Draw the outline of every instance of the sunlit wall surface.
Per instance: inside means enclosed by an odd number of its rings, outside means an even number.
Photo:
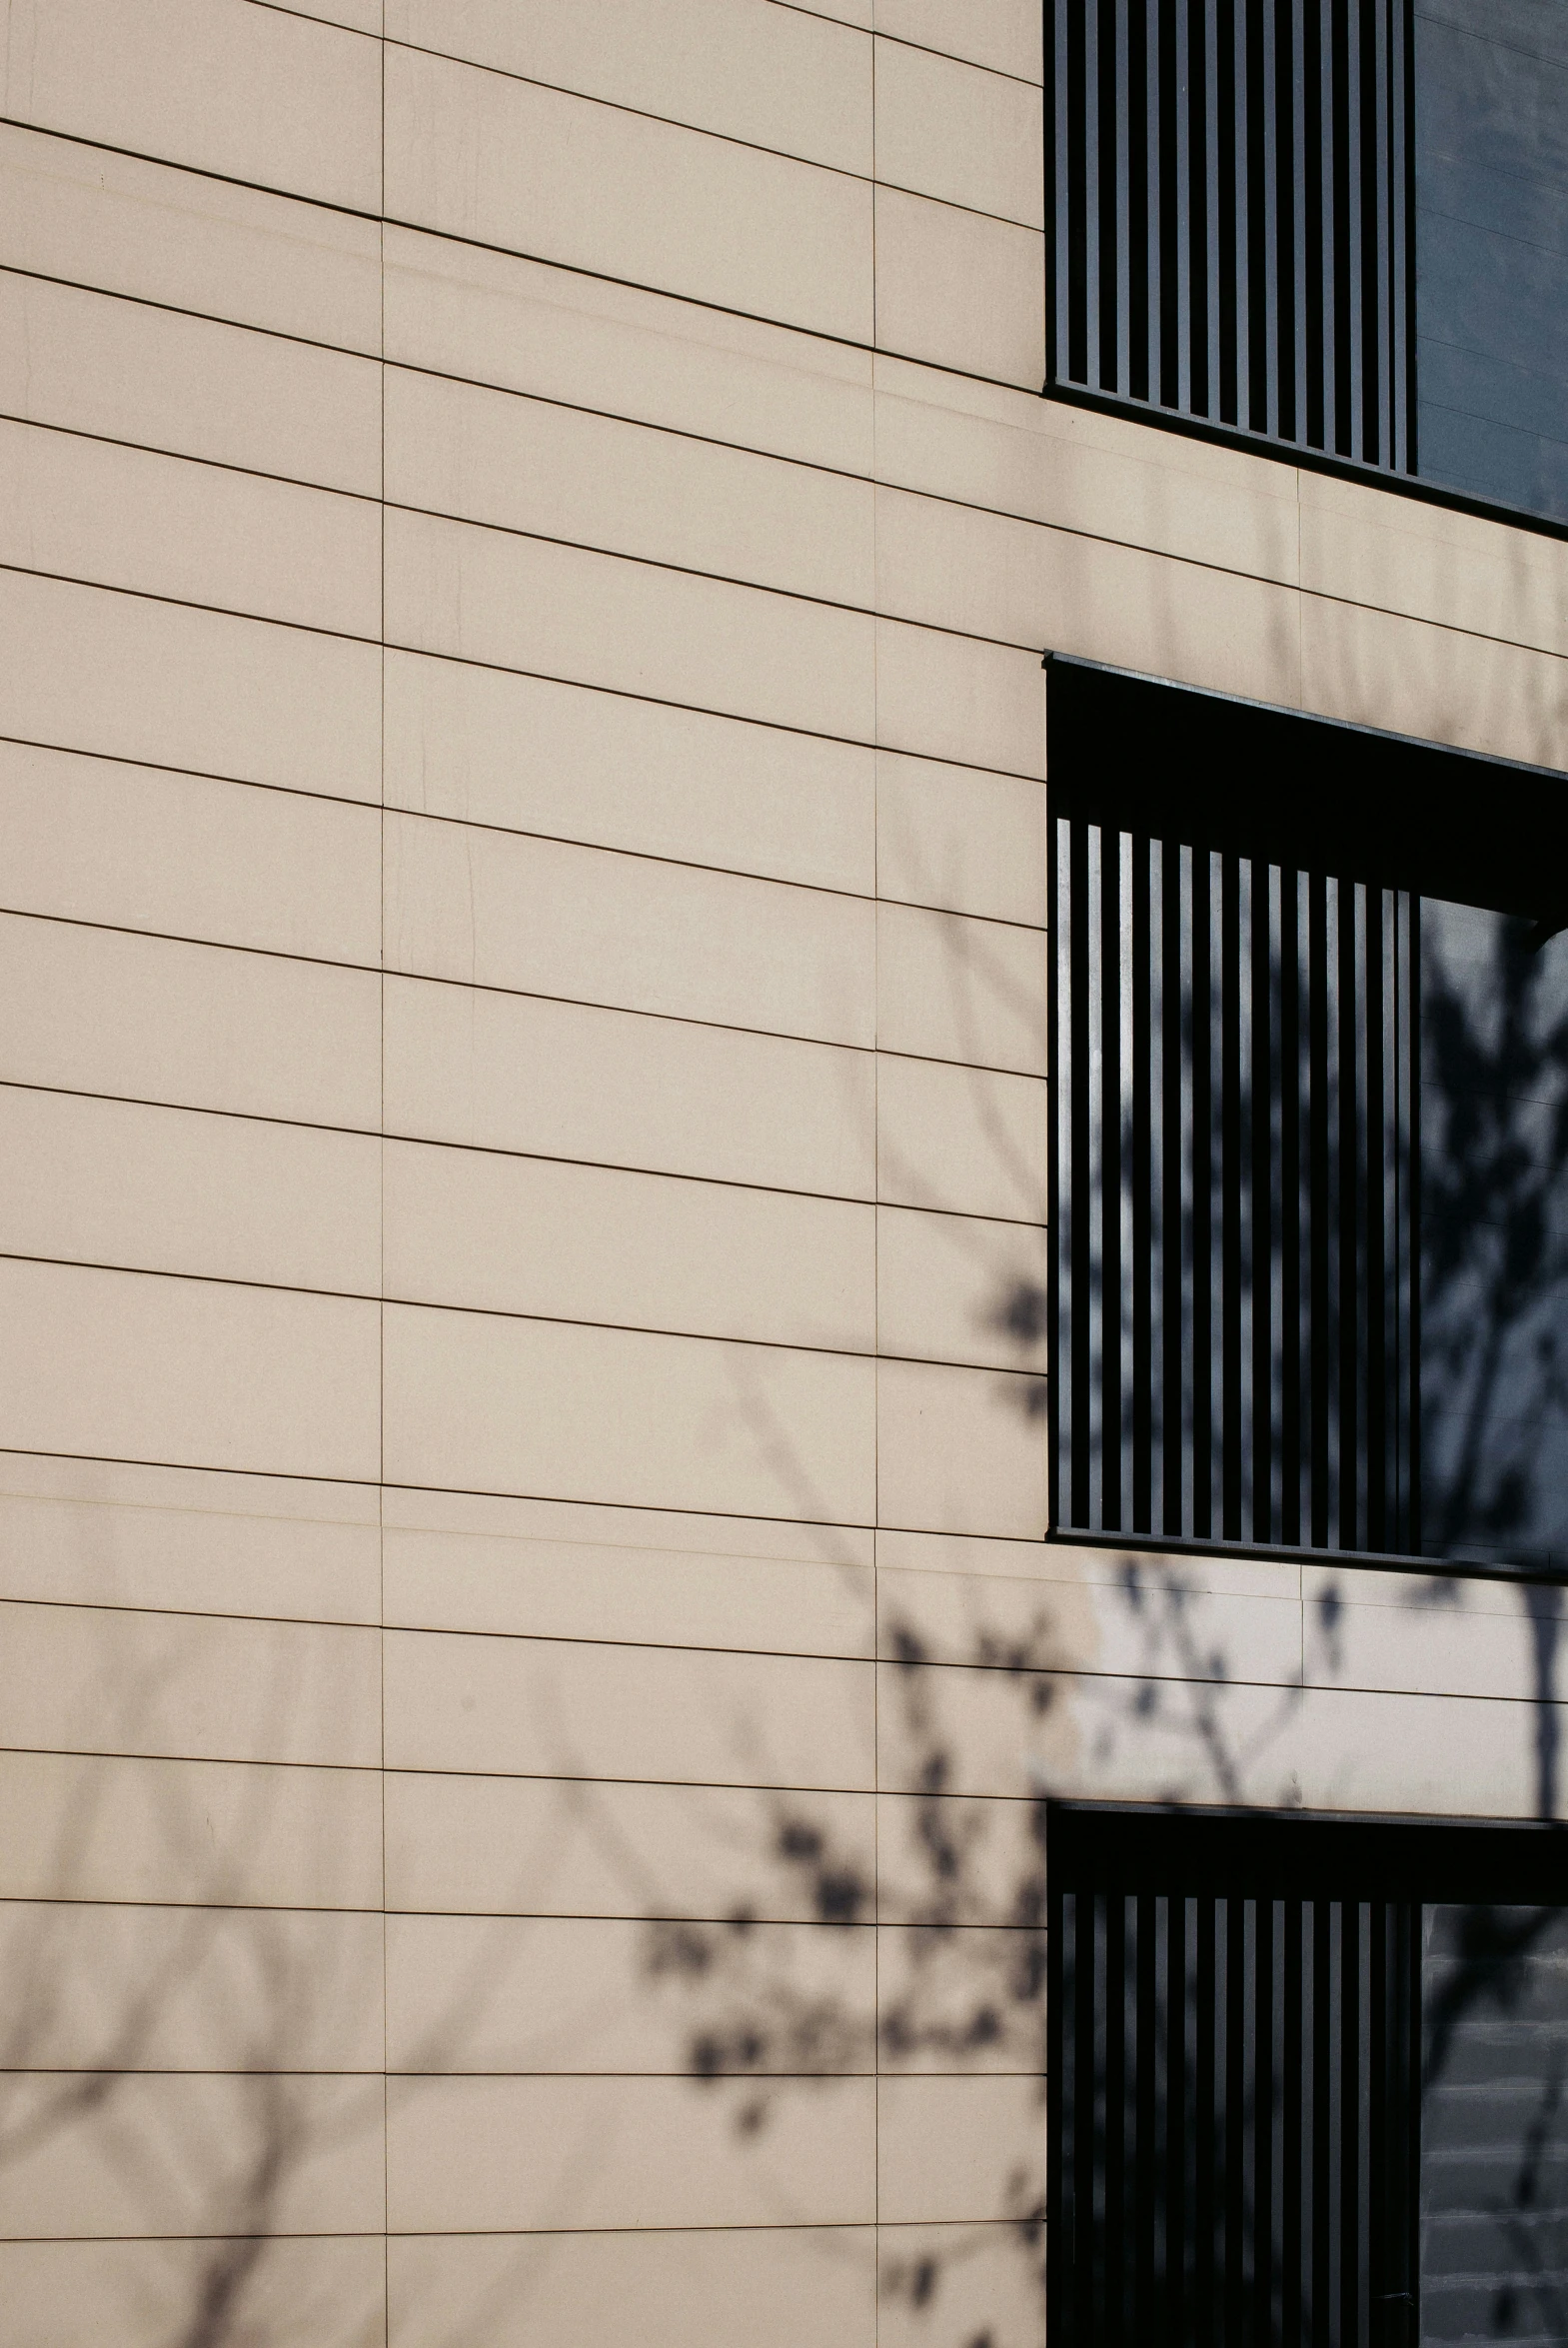
[[[1423,477],[1502,503],[1568,519],[1568,0],[1424,0],[1415,10],[1418,468]]]

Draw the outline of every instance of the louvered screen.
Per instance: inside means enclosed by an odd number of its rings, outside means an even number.
[[[1403,894],[1068,819],[1055,823],[1056,1200],[1055,1523],[1063,1527],[1377,1551],[1410,1545],[1414,1502],[1411,1097],[1418,901]]]
[[[1415,2096],[1420,1910],[1400,1902],[1066,1889],[1056,1900],[1058,2153],[1051,2219],[1052,2341],[1062,2348],[1152,2348],[1151,2343],[1222,2342],[1269,2348],[1403,2348],[1414,2336]]]
[[[1050,382],[1156,407],[1384,468],[1414,471],[1413,44],[1409,0],[1046,0],[1046,105],[1052,272],[1046,318]]]

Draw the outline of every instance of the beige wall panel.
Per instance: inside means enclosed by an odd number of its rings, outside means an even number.
[[[522,14],[503,0],[388,0],[387,36],[685,125],[851,173],[868,175],[871,168],[871,45],[813,15],[777,9],[764,0],[613,0],[588,13],[572,0],[538,0]]]
[[[388,964],[408,974],[870,1048],[876,1024],[875,909],[863,900],[474,827],[390,814],[386,820]]]
[[[1213,1598],[1301,1597],[1301,1569],[1289,1555],[1262,1549],[1253,1556],[1133,1553],[1097,1544],[1075,1545],[1068,1539],[1005,1541],[884,1528],[876,1534],[877,1563],[913,1572],[960,1573],[1072,1584],[1085,1590],[1167,1587]]]
[[[376,1294],[382,1289],[380,1147],[370,1138],[0,1086],[0,1251],[29,1256],[260,1283]]]
[[[1560,540],[1405,497],[1303,472],[1299,485],[1302,585],[1310,591],[1561,655],[1568,654],[1568,549]]]
[[[1020,2230],[1016,2224],[990,2222],[981,2225],[910,2229],[905,2235],[882,2235],[886,2263],[902,2275],[904,2288],[885,2291],[878,2304],[878,2348],[924,2348],[933,2328],[929,2302],[916,2297],[912,2287],[917,2270],[928,2263],[935,2271],[938,2316],[954,2338],[966,2342],[988,2335],[992,2348],[1036,2348],[1041,2336],[1043,2301],[1043,2239]]]
[[[0,2229],[7,2238],[220,2235],[255,2226],[259,2191],[272,2224],[280,2234],[370,2232],[386,2222],[382,2082],[301,2076],[278,2079],[188,2074],[126,2078],[83,2122],[46,2134],[33,2156],[10,2163]],[[16,2086],[11,2117],[17,2128],[60,2090],[58,2076],[46,2074]]]
[[[877,2140],[878,2214],[883,2224],[1002,2220],[1014,2207],[1013,2182],[1021,2172],[1038,2192],[1043,2184],[1045,2125],[1043,2078],[978,2077],[883,2077],[879,2083]]]
[[[1039,1226],[887,1207],[878,1208],[876,1254],[877,1350],[885,1354],[1011,1369],[1044,1367],[1045,1288],[1049,1269],[1047,1235]]]
[[[1017,1929],[1020,1913],[1038,1916],[1045,1891],[1043,1856],[1039,1841],[1039,1786],[1029,1785],[1026,1799],[941,1796],[934,1805],[928,1795],[882,1794],[877,1801],[879,1898],[883,1945],[896,1936],[885,1927],[922,1924],[936,1905],[957,1924],[969,1927]],[[931,1835],[935,1827],[938,1852],[955,1843],[963,1851],[957,1884],[934,1869]]]
[[[876,886],[880,897],[1042,928],[1046,922],[1046,793],[1032,781],[878,751],[876,759]]]
[[[1285,588],[1121,546],[892,490],[878,491],[878,557],[883,605],[924,624],[961,629],[1007,642],[1077,654],[1256,699],[1293,703],[1301,696],[1296,596]]]
[[[371,35],[380,35],[383,30],[383,0],[291,0],[291,5],[300,14]]]
[[[385,1291],[402,1299],[640,1327],[867,1352],[875,1350],[875,1229],[870,1206],[466,1151],[388,1144],[384,1161]]]
[[[386,51],[387,209],[402,221],[852,340],[871,339],[871,190],[857,179],[394,46]]]
[[[7,1010],[0,1075],[6,1081],[372,1128],[379,1119],[378,980],[376,975],[21,917],[0,916],[0,1001]]]
[[[377,1496],[354,1486],[11,1454],[0,1454],[0,1590],[13,1597],[370,1623],[380,1619],[380,1543]]]
[[[6,115],[41,128],[362,211],[380,209],[380,78],[378,53],[368,42],[290,13],[233,0],[12,0],[2,90]]]
[[[873,461],[871,356],[865,351],[631,286],[389,225],[386,234],[386,342],[391,360],[848,472],[869,475]]]
[[[784,1808],[776,1795],[747,1789],[388,1773],[386,1779],[388,1903],[396,1909],[532,1915],[725,1917],[744,1907],[761,1919],[811,1923],[817,1916],[815,1868],[780,1861],[781,1825],[801,1806],[797,1796]],[[819,1792],[808,1796],[810,1817],[853,1873],[868,1880],[874,1863],[874,1798],[864,1794]],[[1011,1814],[1020,1805],[990,1805]]]
[[[877,1521],[926,1530],[1033,1537],[1043,1531],[1046,1511],[1046,1463],[1042,1381],[1036,1377],[884,1359],[877,1367]]]
[[[1037,396],[880,355],[876,358],[877,479],[891,485],[1293,585],[1299,577],[1298,472],[1280,461],[1157,431],[1128,418],[1073,410]]]
[[[808,2094],[778,2100],[769,2124],[749,2145],[738,2140],[739,2095],[714,2094],[687,2079],[518,2079],[408,2082],[389,2104],[387,2205],[396,2232],[498,2230],[867,2223],[874,2211],[874,2087],[869,2080],[822,2081]]]
[[[643,2342],[680,2341],[699,2348],[744,2341],[746,2348],[800,2348],[803,2341],[839,2348],[871,2348],[879,2333],[872,2235],[838,2227],[826,2230],[777,2225],[754,2229],[471,2237],[395,2237],[387,2247],[393,2334],[399,2348],[447,2348],[455,2325],[481,2329],[490,2348],[597,2348],[620,2335],[633,2308]]]
[[[834,602],[866,607],[875,595],[870,483],[607,416],[393,368],[387,376],[386,495],[400,504]]]
[[[387,1762],[396,1768],[741,1785],[789,1785],[856,1790],[868,1787],[873,1759],[873,1666],[844,1660],[389,1630],[385,1642]]]
[[[873,1184],[875,1063],[869,1054],[420,982],[386,982],[386,1114],[389,1130],[443,1140],[839,1195],[870,1196]]]
[[[877,2002],[881,2030],[880,2073],[885,2077],[1033,2077],[1045,2059],[1044,1927],[933,1926],[919,1923],[877,1927]],[[1035,1851],[1041,1866],[1033,1871],[1043,1892],[1042,1853]]]
[[[1150,1707],[1146,1679],[1083,1678],[1063,1690],[1042,1720],[1030,1770],[1055,1790],[1109,1798],[1219,1800],[1324,1809],[1524,1817],[1536,1815],[1541,1789],[1538,1711],[1531,1703],[1457,1697],[1212,1683],[1205,1687],[1164,1682]],[[957,1781],[964,1790],[988,1774],[993,1790],[1019,1790],[1018,1738],[997,1726],[989,1764],[978,1720]]]
[[[1011,1069],[1014,1073],[1044,1077],[1047,1059],[1047,947],[1042,932],[899,905],[880,905],[877,910],[877,1042],[882,1048],[899,1054]]]
[[[52,2339],[62,2307],[69,2306],[82,2339],[113,2339],[119,2348],[161,2348],[187,2326],[214,2281],[226,2279],[239,2260],[250,2260],[251,2238],[196,2240],[25,2242],[0,2246],[0,2302],[7,2310],[17,2348],[36,2348]],[[384,2338],[385,2246],[380,2238],[334,2240],[293,2237],[268,2241],[239,2298],[239,2319],[280,2348],[363,2348]]]
[[[380,227],[376,222],[7,125],[0,134],[0,258],[18,268],[361,352],[379,352],[381,345]]]
[[[374,497],[381,492],[380,370],[369,360],[97,293],[0,273],[0,410],[37,425],[60,427]]]
[[[12,1339],[0,1364],[0,1427],[11,1447],[217,1467],[374,1480],[379,1468],[378,1307],[369,1302],[228,1284],[14,1261],[0,1267],[0,1286]]]
[[[532,1919],[398,1916],[387,1919],[388,2068],[412,2072],[680,2075],[694,2067],[694,2037],[723,2013],[720,1997],[688,1994],[670,1956],[670,1939],[642,1919]],[[751,1926],[746,1958],[783,2020],[793,2007],[804,2031],[808,2013],[829,2011],[847,2020],[854,2046],[841,2067],[860,2073],[871,2067],[875,2005],[875,1941],[869,1927],[759,1924]],[[765,2069],[794,2073],[801,2051],[782,2031]]]
[[[875,624],[877,739],[882,746],[930,758],[960,761],[1025,776],[1044,777],[1044,692],[1037,653],[881,617]]]
[[[1313,1567],[1307,1572],[1306,1605],[1316,1634],[1308,1657],[1308,1676],[1316,1685],[1551,1702],[1567,1695],[1549,1612],[1539,1612],[1543,1594],[1537,1586],[1394,1574],[1370,1574]]]
[[[380,633],[380,514],[369,502],[0,419],[0,562],[70,578],[350,634]]]
[[[870,1522],[873,1479],[873,1369],[864,1358],[531,1321],[398,1305],[385,1310],[384,1457],[387,1480],[486,1491],[860,1523]],[[309,1472],[282,1457],[267,1464]]]
[[[873,622],[868,616],[647,564],[392,510],[387,515],[387,637],[402,647],[513,668],[848,739],[870,740],[873,723]]]
[[[1044,371],[1044,239],[1037,231],[884,187],[875,190],[876,264],[876,341],[878,348],[963,373],[1037,389]]]
[[[873,1531],[756,1519],[392,1488],[382,1492],[381,1513],[387,1552],[387,1619],[412,1626],[855,1655],[870,1652]]]
[[[872,23],[873,0],[819,0],[817,12],[825,18],[869,30]]]
[[[0,2046],[7,2068],[124,2072],[271,2070],[380,2072],[385,2064],[382,1917],[235,1908],[193,1909],[29,1902],[0,1904],[0,1961],[13,1988]]]
[[[386,798],[390,805],[416,812],[865,895],[877,888],[878,800],[893,800],[896,843],[909,843],[897,868],[923,870],[919,854],[944,873],[988,868],[986,851],[949,844],[935,793],[908,787],[909,812],[868,749],[595,690],[394,651],[388,654],[386,680]],[[971,806],[1007,780],[975,778]]]
[[[1233,1681],[1195,1683],[1099,1673],[1078,1675],[932,1665],[915,1670],[884,1664],[879,1712],[879,1779],[888,1789],[915,1791],[934,1749],[943,1754],[947,1783],[955,1794],[988,1794],[1015,1800],[1047,1793],[1111,1799],[1257,1802],[1290,1806],[1304,1799],[1299,1768],[1303,1705],[1300,1688]]]
[[[1081,1552],[1045,1547],[1046,1573],[1028,1579],[974,1569],[979,1543],[955,1543],[948,1572],[883,1563],[877,1575],[881,1652],[891,1658],[912,1643],[930,1664],[1009,1663],[1191,1682],[1240,1680],[1288,1689],[1299,1685],[1303,1670],[1303,1623],[1300,1599],[1288,1586],[1271,1595],[1192,1590],[1177,1567],[1136,1569],[1124,1579],[1085,1580],[1071,1570]],[[939,1694],[946,1679],[933,1671],[929,1685]],[[1005,1702],[1011,1700],[1006,1688],[993,1691]],[[897,1553],[890,1539],[882,1554]]]
[[[1028,0],[872,0],[876,31],[972,61],[976,64],[1029,81],[1039,81],[1042,70],[1040,11]]]
[[[1302,705],[1315,713],[1497,756],[1561,769],[1568,764],[1568,662],[1530,650],[1315,596],[1301,597]]]
[[[1043,1082],[983,1070],[900,1059],[883,1053],[877,1057],[877,1129],[878,1196],[888,1202],[1035,1222],[1043,1222],[1047,1204],[1047,1091]]]
[[[380,799],[380,648],[60,581],[0,574],[0,627],[12,652],[0,680],[0,732],[12,738],[365,801]]]
[[[232,1620],[54,1604],[6,1603],[0,1610],[0,1708],[7,1747],[63,1752],[108,1750],[152,1756],[374,1767],[381,1757],[380,1632],[369,1627]]]
[[[881,40],[875,44],[876,176],[882,183],[1044,231],[1044,166],[1040,89],[895,40]]]
[[[382,1780],[378,1772],[38,1754],[0,1755],[0,1891],[9,1898],[188,1903],[199,1908],[232,1905],[379,1909],[382,1903]]]
[[[1543,1760],[1545,1747],[1561,1748],[1566,1707],[1427,1694],[1403,1695],[1315,1689],[1303,1699],[1293,1753],[1305,1807],[1455,1815],[1531,1817],[1543,1813],[1543,1779],[1552,1782],[1554,1815],[1563,1815],[1564,1802],[1556,1770]]]
[[[381,946],[381,816],[368,808],[18,744],[0,743],[0,885],[12,910],[330,961],[377,965]]]

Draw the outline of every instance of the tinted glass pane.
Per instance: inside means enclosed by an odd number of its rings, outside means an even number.
[[[1560,2343],[1568,2339],[1568,1916],[1562,1909],[1439,1905],[1423,1910],[1422,1999],[1427,2072],[1421,2118],[1420,2209],[1420,2336],[1423,2344],[1467,2342]]]
[[[1568,0],[1418,0],[1415,16],[1418,453],[1421,475],[1479,496],[1568,519]]]
[[[1534,925],[1498,913],[1426,899],[1420,908],[1422,1269],[1420,1431],[1422,1451],[1422,1546],[1433,1554],[1503,1562],[1568,1563],[1568,931],[1537,947]]]

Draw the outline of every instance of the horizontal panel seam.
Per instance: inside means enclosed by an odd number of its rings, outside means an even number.
[[[704,569],[659,556],[639,554],[457,514],[323,489],[312,494],[379,506],[384,513],[586,555],[602,561],[622,563],[836,614],[872,627],[884,623],[1010,653],[1035,654],[1041,649],[1035,640],[994,635],[954,624]],[[1209,577],[1233,579],[1256,589],[1262,595],[1296,596],[1347,611],[1387,617],[1412,626],[1558,663],[1568,655],[1535,643],[1292,581],[1277,581],[1257,573],[1179,553],[1164,553],[1129,541],[1112,539],[1069,524],[1029,522],[1026,517],[996,516],[1044,534],[1140,555],[1150,562]],[[305,634],[326,642],[341,642],[420,654],[432,653],[433,648],[240,605],[224,604],[111,579],[51,571],[41,566],[0,560],[0,572],[89,588]],[[895,491],[933,504],[954,503],[920,491]],[[216,460],[192,459],[149,451],[174,463],[217,464]],[[31,426],[34,430],[67,432],[69,427]],[[457,652],[444,656],[466,662],[472,657]],[[473,665],[500,668],[505,664],[480,661]],[[593,686],[593,680],[576,679],[571,682]],[[958,509],[990,514],[992,509]],[[870,737],[829,737],[854,741]],[[744,711],[721,713],[745,718]],[[784,725],[784,731],[809,731]],[[96,437],[72,432],[70,437]]]
[[[916,1366],[971,1371],[982,1376],[1044,1378],[1044,1373],[1002,1361],[977,1361],[936,1354],[880,1351],[864,1346],[698,1330],[661,1323],[603,1320],[582,1315],[523,1310],[502,1305],[465,1303],[366,1288],[339,1288],[230,1273],[200,1271],[54,1254],[41,1255],[0,1246],[0,1262],[103,1273],[116,1278],[177,1281],[198,1286],[238,1289],[261,1294],[305,1297],[419,1312],[439,1312],[513,1323],[665,1338],[698,1345],[747,1346],[754,1349],[861,1363],[906,1362]]]
[[[507,987],[491,982],[456,980],[376,965],[360,965],[291,953],[283,949],[228,943],[14,908],[0,904],[0,921],[25,922],[190,948],[203,953],[248,955],[305,969],[337,971],[348,977],[401,980],[411,985],[453,986],[467,995],[495,996],[505,1000],[553,1003],[574,1009],[604,1011],[620,1016],[645,1018],[715,1033],[755,1036],[768,1041],[803,1045],[816,1050],[853,1053],[868,1058],[898,1058],[922,1065],[967,1069],[976,1074],[1012,1076],[1043,1085],[1044,1069],[1020,1069],[1010,1064],[971,1062],[783,1030],[752,1028],[698,1016]]]

